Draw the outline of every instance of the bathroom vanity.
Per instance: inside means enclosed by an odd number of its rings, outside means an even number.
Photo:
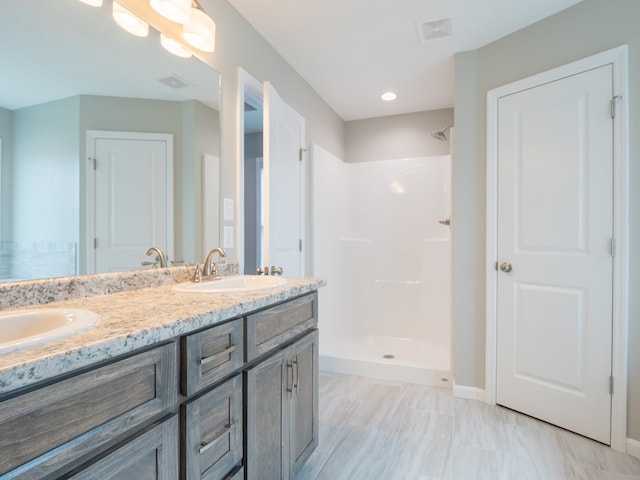
[[[325,282],[312,279],[289,279],[285,286],[258,292],[226,295],[178,293],[170,285],[64,301],[46,306],[80,307],[95,311],[102,318],[97,326],[60,342],[0,357],[0,477],[20,479],[68,478],[79,479],[291,479],[317,446],[318,388],[318,290]]]

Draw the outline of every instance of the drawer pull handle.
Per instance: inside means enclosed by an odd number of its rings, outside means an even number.
[[[199,450],[199,454],[202,454],[214,446],[221,439],[231,431],[234,427],[238,425],[238,422],[233,422],[233,423],[225,425],[225,430],[217,437],[208,443],[202,442]]]
[[[286,366],[286,391],[289,393],[293,393],[294,375],[293,361],[287,361]],[[291,371],[291,384],[289,381],[289,368]]]
[[[232,345],[220,352],[209,357],[203,358],[200,361],[200,365],[204,366],[205,365],[216,361],[223,357],[228,355],[233,352],[237,349],[237,345]]]

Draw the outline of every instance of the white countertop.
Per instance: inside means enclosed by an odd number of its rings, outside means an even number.
[[[100,317],[100,323],[88,330],[49,344],[0,356],[0,395],[24,387],[115,357],[215,324],[318,289],[326,284],[324,280],[308,278],[287,278],[287,283],[280,287],[248,293],[237,294],[225,293],[208,293],[200,294],[175,292],[170,285],[74,299],[33,306],[27,308],[81,308],[96,312]]]

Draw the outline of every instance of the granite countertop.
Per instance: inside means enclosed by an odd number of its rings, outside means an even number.
[[[179,336],[318,289],[327,283],[323,280],[308,278],[288,278],[285,285],[271,289],[239,294],[223,293],[208,294],[180,293],[174,291],[170,285],[121,292],[112,294],[73,299],[33,306],[28,308],[81,308],[96,312],[100,317],[100,322],[88,330],[49,344],[0,356],[0,395],[27,386],[124,354]]]

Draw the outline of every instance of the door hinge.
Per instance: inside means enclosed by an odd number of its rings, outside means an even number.
[[[611,257],[615,257],[616,253],[616,240],[615,238],[611,238],[610,251],[611,249]]]
[[[304,152],[308,151],[307,150],[306,148],[300,148],[299,151],[299,161],[303,161]]]
[[[94,238],[94,249],[97,249],[98,247],[98,239],[96,238]]]
[[[303,247],[302,239],[299,239],[299,252],[302,252],[303,250],[302,246]]]
[[[613,97],[610,102],[610,114],[611,118],[615,118],[616,114],[616,100],[622,98],[621,96],[617,95]]]
[[[88,161],[92,162],[93,168],[95,170],[97,170],[97,159],[95,158],[88,158]]]
[[[610,395],[613,395],[614,387],[614,381],[613,376],[610,376],[609,379],[609,391]]]

